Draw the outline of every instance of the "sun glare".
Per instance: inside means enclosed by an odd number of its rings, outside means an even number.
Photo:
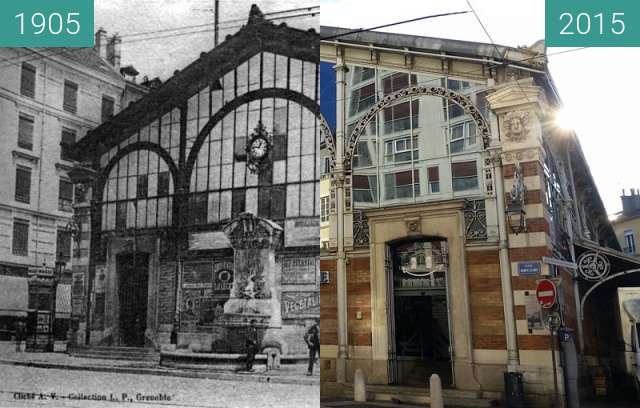
[[[555,124],[559,127],[565,130],[569,130],[574,129],[576,122],[574,115],[565,108],[563,108],[556,112],[554,120]]]

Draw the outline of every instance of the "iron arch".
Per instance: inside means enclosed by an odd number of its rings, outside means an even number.
[[[320,125],[320,131],[324,138],[327,150],[329,152],[330,166],[330,170],[333,171],[335,163],[335,142],[333,133],[324,115],[320,114],[320,119],[319,117]]]
[[[636,269],[632,269],[617,273],[611,275],[606,278],[599,281],[589,288],[585,294],[582,298],[580,302],[580,311],[581,319],[584,320],[584,307],[586,302],[588,298],[597,288],[606,283],[616,278],[624,276],[635,273],[640,273],[640,268]]]
[[[344,169],[350,172],[353,153],[357,140],[370,121],[383,109],[398,101],[414,96],[435,96],[445,98],[461,107],[465,113],[471,116],[483,141],[483,145],[485,149],[489,147],[490,139],[490,129],[488,124],[478,109],[468,97],[445,88],[441,87],[412,86],[407,88],[401,89],[386,96],[371,107],[363,117],[356,123],[352,132],[349,136],[344,155]]]
[[[278,88],[263,88],[243,94],[239,96],[227,103],[214,114],[199,133],[189,153],[185,168],[183,184],[181,184],[186,191],[197,157],[202,146],[212,130],[226,115],[232,112],[238,107],[255,100],[270,98],[276,98],[285,99],[297,103],[311,111],[317,118],[321,117],[319,105],[314,101],[302,93],[286,89]]]
[[[99,177],[96,191],[94,192],[94,196],[101,200],[105,184],[112,169],[121,159],[130,153],[141,150],[146,150],[158,154],[159,157],[164,160],[168,167],[175,187],[177,188],[178,176],[178,169],[169,153],[156,143],[146,142],[136,142],[126,146],[117,153],[102,170]]]

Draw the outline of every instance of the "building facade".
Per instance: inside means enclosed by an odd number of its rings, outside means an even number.
[[[625,253],[631,256],[638,256],[639,251],[637,241],[637,235],[640,231],[640,191],[632,188],[627,196],[624,190],[621,199],[623,210],[613,216],[611,222],[615,231],[619,243]]]
[[[92,164],[75,170],[75,180],[89,191],[84,202],[76,206],[82,225],[81,247],[89,248],[89,258],[73,273],[73,314],[80,322],[76,338],[79,344],[159,348],[171,344],[194,351],[238,352],[245,346],[231,327],[245,327],[254,319],[266,335],[261,344],[278,348],[282,354],[300,354],[307,349],[302,337],[310,320],[319,318],[319,267],[318,254],[319,214],[318,33],[313,29],[304,31],[268,22],[257,7],[253,7],[247,25],[143,98],[94,131],[76,146],[77,157]]]
[[[145,90],[128,82],[118,73],[120,53],[119,47],[110,49],[111,63],[107,59],[106,42],[102,59],[98,42],[97,49],[50,49],[2,48],[0,52],[3,61],[0,78],[0,111],[1,155],[0,166],[5,182],[0,197],[0,221],[3,231],[0,235],[0,278],[7,289],[0,300],[0,314],[3,336],[2,340],[10,340],[15,334],[16,319],[27,322],[28,339],[35,339],[36,319],[39,327],[56,327],[56,340],[65,341],[70,310],[69,277],[74,265],[72,261],[73,202],[78,193],[74,188],[68,174],[74,163],[71,154],[70,147],[92,129],[121,109],[121,99],[126,90],[131,95],[141,94]],[[58,296],[54,297],[48,283],[57,262],[65,262],[63,282],[58,288]],[[43,288],[35,290],[39,283],[37,275],[44,275]],[[51,316],[53,305],[57,300],[56,316]],[[119,38],[111,37],[110,42],[120,42]],[[105,32],[101,31],[104,41],[108,39]],[[35,277],[28,282],[30,274]]]
[[[345,28],[321,27],[321,65],[333,68],[335,74],[322,88],[335,84],[334,100],[321,100],[325,116],[335,115],[335,132],[328,126],[323,127],[330,164],[328,249],[321,252],[321,269],[328,277],[321,286],[321,348],[323,393],[336,392],[340,384],[352,382],[355,369],[364,369],[369,383],[424,387],[431,373],[439,373],[445,387],[491,393],[504,391],[503,372],[522,372],[527,399],[547,407],[553,393],[552,354],[547,323],[549,314],[565,328],[574,330],[580,361],[599,365],[589,302],[579,303],[590,286],[578,275],[578,257],[605,246],[613,259],[622,256],[575,134],[558,129],[552,118],[561,103],[547,70],[544,45],[539,42],[528,48],[514,48],[459,41],[370,32],[347,35]],[[552,279],[558,286],[557,306],[549,312],[540,308],[535,295],[538,280]],[[563,388],[563,370],[559,370],[560,391],[569,394],[575,386]],[[335,103],[335,114],[324,110]],[[581,377],[581,386],[590,380]]]

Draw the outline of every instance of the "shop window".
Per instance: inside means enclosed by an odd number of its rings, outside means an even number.
[[[475,161],[469,161],[467,162],[463,162],[451,163],[452,179],[453,192],[469,190],[478,188],[477,165]]]
[[[35,97],[36,69],[34,66],[27,63],[23,61],[21,71],[21,95],[33,98]]]
[[[23,114],[21,113],[19,116],[18,133],[18,146],[25,149],[29,150],[33,150],[33,144],[34,122],[34,117],[29,115]]]

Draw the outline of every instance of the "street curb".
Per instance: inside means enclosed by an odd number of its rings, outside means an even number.
[[[304,377],[300,378],[283,377],[263,375],[248,375],[219,372],[205,372],[151,368],[146,368],[110,366],[87,366],[26,361],[6,360],[0,359],[0,364],[40,368],[51,369],[58,369],[82,371],[89,371],[119,373],[134,374],[141,374],[161,376],[168,376],[201,379],[210,379],[230,381],[239,381],[237,380],[281,384],[304,385],[310,386],[315,385],[319,385],[319,379],[309,378]]]

